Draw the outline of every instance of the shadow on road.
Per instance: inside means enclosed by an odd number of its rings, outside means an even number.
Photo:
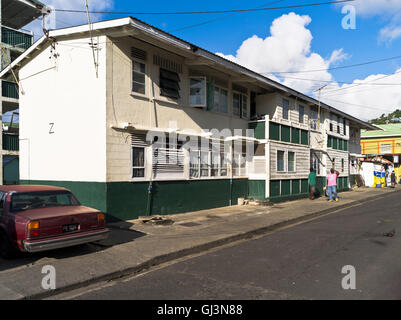
[[[89,254],[96,252],[102,251],[114,246],[134,241],[136,239],[144,236],[147,234],[145,233],[132,230],[110,228],[109,238],[95,243],[91,243],[70,247],[37,253],[21,253],[12,259],[4,259],[0,258],[0,272],[10,270],[15,268],[28,267],[39,263],[43,263],[55,259],[59,260],[72,258]]]

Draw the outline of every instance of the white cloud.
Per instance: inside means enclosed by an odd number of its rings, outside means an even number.
[[[59,12],[55,12],[55,21],[56,23],[55,28],[63,28],[81,24],[87,23],[87,18],[86,13],[75,13]],[[82,0],[48,0],[43,2],[48,6],[58,9],[64,9],[85,10],[85,2]],[[114,0],[88,0],[89,11],[99,11],[109,9],[113,7]],[[24,29],[32,30],[35,35],[35,40],[43,35],[42,26],[42,19],[38,19],[24,27]],[[91,14],[91,20],[96,21],[102,18],[102,15],[98,14]]]
[[[356,80],[351,84],[347,84],[340,86],[335,83],[322,91],[322,101],[348,113],[362,120],[369,120],[378,117],[382,114],[391,112],[397,109],[401,109],[401,77],[401,67],[392,74],[379,74],[371,75],[361,80]]]
[[[311,20],[309,16],[302,16],[291,13],[275,19],[270,29],[270,35],[263,39],[255,35],[242,42],[235,55],[217,54],[260,73],[268,71],[282,71],[286,72],[304,70],[325,70],[320,72],[300,73],[294,73],[269,75],[269,78],[307,94],[333,80],[333,76],[327,69],[335,64],[345,60],[349,56],[341,49],[333,50],[330,56],[326,59],[310,49],[313,37],[307,27]],[[401,107],[401,85],[358,85],[362,83],[401,84],[401,68],[392,75],[379,80],[386,75],[381,74],[371,75],[364,79],[355,81],[351,84],[340,85],[334,81],[322,91],[322,101],[363,120],[372,119]],[[320,81],[309,81],[303,79],[311,79]]]
[[[392,14],[397,11],[401,9],[401,1],[397,0],[357,0],[349,4],[352,5],[356,8],[357,14],[368,15]]]
[[[380,17],[387,21],[391,21],[386,26],[382,28],[379,32],[378,38],[379,42],[384,42],[388,44],[397,38],[401,37],[401,0],[357,0],[346,5],[350,5],[355,7],[357,17]],[[343,4],[339,4],[338,7],[341,8],[345,5]]]
[[[344,60],[347,56],[341,48],[333,51],[328,59],[326,59],[316,53],[311,51],[311,44],[313,37],[310,30],[305,27],[310,24],[311,20],[309,16],[303,16],[292,13],[288,13],[274,20],[270,28],[270,35],[263,39],[255,35],[249,38],[243,42],[237,51],[235,56],[218,53],[217,54],[246,67],[260,73],[285,72],[304,70],[323,70],[322,72],[313,72],[313,79],[327,81],[332,80],[332,76],[329,72],[325,71],[329,66],[337,62]],[[295,77],[299,77],[299,74],[286,76],[276,73],[276,77],[281,77],[284,84],[304,92],[308,92],[315,86],[316,82],[293,79]],[[301,75],[306,79],[306,73]]]
[[[381,29],[379,35],[379,39],[381,42],[385,42],[387,43],[391,42],[395,39],[401,36],[401,25],[399,26],[388,26],[384,28]]]

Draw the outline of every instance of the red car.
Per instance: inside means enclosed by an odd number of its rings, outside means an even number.
[[[38,185],[9,185],[0,187],[0,255],[6,258],[13,256],[17,251],[28,252],[37,252],[82,244],[102,240],[107,238],[109,231],[105,226],[105,217],[103,213],[95,209],[81,205],[74,195],[67,189],[58,187]]]

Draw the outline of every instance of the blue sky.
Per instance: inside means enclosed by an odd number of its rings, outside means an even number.
[[[356,10],[356,30],[343,30],[341,9],[345,4],[242,13],[238,14],[176,15],[137,15],[136,17],[210,51],[221,54],[258,72],[306,70],[342,66],[401,55],[401,13],[401,0],[357,0],[350,3]],[[401,68],[401,59],[358,67],[315,73],[292,74],[287,76],[318,80],[324,80],[323,82],[287,79],[275,74],[272,78],[313,96],[313,90],[329,81],[333,81],[327,91],[342,89],[337,94],[330,93],[327,102],[343,110],[366,120],[401,106],[401,85],[383,86],[361,85],[357,88],[348,89],[338,81],[352,82],[358,79],[370,81],[383,75],[392,74]],[[205,0],[201,2],[181,1],[169,1],[135,2],[123,0],[89,0],[90,10],[156,12],[219,10],[254,8],[269,4],[278,0],[220,1]],[[86,23],[86,14],[67,13],[56,13],[57,28]],[[48,0],[47,3],[61,9],[84,9],[84,0]],[[309,3],[326,2],[321,0],[283,0],[270,7],[295,5]],[[381,80],[372,81],[395,84],[401,83],[401,75],[396,74]],[[92,14],[93,21],[117,18],[125,15]],[[179,31],[174,30],[209,20],[224,17],[224,19],[200,26]],[[366,110],[355,105],[370,105]],[[32,27],[37,34],[41,28]],[[275,31],[271,30],[272,24],[276,25]],[[346,105],[344,100],[354,105]],[[240,53],[236,51],[243,45]],[[336,59],[333,54],[339,54]],[[332,100],[342,101],[337,103]]]

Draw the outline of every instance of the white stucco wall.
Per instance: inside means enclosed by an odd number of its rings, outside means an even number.
[[[45,49],[20,70],[19,77],[25,94],[20,94],[20,178],[24,180],[79,181],[106,181],[106,60],[105,37],[100,37],[95,40],[100,42],[98,77],[96,77],[92,52],[88,44],[90,39],[83,39],[64,41],[59,41],[56,45],[57,58],[51,57],[50,47]],[[54,123],[52,129],[53,133],[48,133],[51,128],[50,123]]]

